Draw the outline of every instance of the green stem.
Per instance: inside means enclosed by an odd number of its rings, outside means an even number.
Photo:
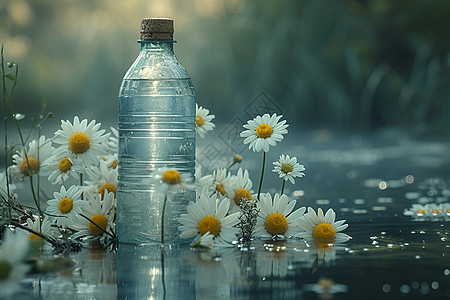
[[[283,196],[285,185],[286,180],[283,179],[283,184],[282,185],[280,197],[282,194]]]
[[[161,225],[161,243],[164,244],[164,222],[165,212],[167,200],[168,196],[167,198],[167,192],[164,199],[164,200],[162,212]]]
[[[163,299],[165,300],[166,298],[166,293],[165,278],[165,274],[164,257],[164,250],[165,252],[164,246],[161,250],[161,259],[162,277],[163,295]]]
[[[266,156],[266,152],[263,151],[263,158],[261,174],[260,182],[258,190],[257,200],[259,201],[260,197],[261,187],[262,187],[263,177],[265,165]]]
[[[78,173],[80,178],[80,187],[84,186],[83,185],[83,175],[82,173]],[[81,196],[81,200],[84,200],[84,193],[82,193]]]
[[[234,162],[230,164],[230,166],[226,169],[227,173],[237,162],[238,161],[232,161]]]
[[[4,127],[5,133],[4,138],[5,146],[4,144],[5,149],[4,156],[5,169],[6,183],[6,194],[7,192],[8,202],[10,199],[9,177],[8,172],[8,153],[7,155],[8,150],[7,145],[8,145],[7,132],[7,122],[8,116],[6,106],[6,85],[4,67],[4,57],[3,55],[4,47],[2,43],[1,52],[1,68],[2,82],[3,90],[2,88],[3,96],[3,107],[4,123]],[[9,209],[8,212],[8,219],[11,219],[11,209]]]
[[[30,181],[31,188],[34,201],[35,201],[35,204],[39,212],[39,216],[43,218],[41,219],[45,218],[45,217],[42,211],[40,206],[40,202],[37,197],[36,194],[34,187],[33,180],[33,175],[29,174]],[[28,159],[26,156],[27,166],[28,164]],[[30,174],[30,172],[31,170],[28,165],[28,168]]]

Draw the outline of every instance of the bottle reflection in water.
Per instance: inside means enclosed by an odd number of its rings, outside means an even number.
[[[120,242],[131,243],[149,243],[161,241],[161,220],[164,195],[157,191],[156,183],[151,183],[156,171],[164,166],[193,176],[195,165],[195,94],[191,79],[185,69],[181,66],[173,52],[173,21],[168,19],[143,19],[141,26],[141,49],[137,58],[124,77],[119,93],[118,110],[119,140],[119,158],[117,204],[117,231]],[[165,218],[165,242],[179,242],[177,230],[179,215],[184,212],[188,201],[194,197],[193,192],[182,192],[167,203]]]
[[[117,279],[117,299],[192,299],[195,294],[195,281],[191,278],[194,271],[193,266],[186,263],[186,259],[185,255],[189,253],[188,249],[182,248],[178,245],[166,246],[163,248],[159,245],[138,245],[120,244],[117,251],[116,261]]]

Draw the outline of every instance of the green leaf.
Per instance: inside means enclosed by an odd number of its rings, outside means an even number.
[[[9,74],[4,75],[5,78],[10,79],[10,80],[15,82],[16,84],[18,81],[15,77],[15,76],[9,73]]]

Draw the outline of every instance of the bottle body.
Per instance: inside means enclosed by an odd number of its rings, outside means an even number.
[[[117,204],[117,232],[120,242],[131,243],[148,243],[161,242],[161,229],[163,205],[165,196],[154,179],[155,175],[161,168],[166,167],[193,176],[195,167],[195,92],[189,75],[180,64],[173,53],[173,41],[144,41],[141,46],[141,50],[136,60],[127,72],[120,87],[118,103],[119,157]],[[188,202],[194,198],[193,192],[186,191],[179,193],[168,201],[165,210],[164,233],[166,242],[178,242],[178,216],[185,212]]]

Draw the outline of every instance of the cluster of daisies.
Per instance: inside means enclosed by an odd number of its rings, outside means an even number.
[[[17,187],[14,181],[22,181],[28,177],[40,176],[47,177],[49,182],[54,185],[59,185],[59,190],[53,193],[53,197],[47,196],[47,207],[41,211],[40,204],[41,196],[37,196],[38,191],[34,191],[34,196],[39,213],[35,215],[29,214],[25,225],[30,239],[41,238],[35,232],[49,239],[56,239],[63,234],[67,237],[83,242],[97,240],[103,243],[109,239],[115,237],[115,220],[117,181],[118,149],[118,131],[111,127],[111,133],[106,133],[95,120],[90,122],[74,117],[73,122],[61,120],[61,129],[56,131],[51,139],[41,136],[38,140],[34,140],[13,155],[13,163],[8,169],[8,174],[11,178],[9,189],[10,195],[15,195],[14,191]],[[7,193],[6,177],[3,173],[0,177],[2,193]]]
[[[332,242],[346,242],[351,237],[341,232],[348,227],[344,220],[336,221],[336,214],[331,208],[325,213],[319,208],[317,212],[309,207],[307,212],[305,207],[296,208],[297,200],[291,200],[284,192],[284,185],[287,180],[295,184],[295,177],[303,177],[305,168],[297,162],[297,158],[286,155],[281,155],[278,161],[273,162],[274,167],[272,171],[277,173],[283,182],[281,192],[273,195],[266,193],[261,193],[261,183],[257,193],[252,189],[253,185],[248,171],[241,168],[233,175],[229,171],[230,167],[243,159],[239,154],[229,168],[219,168],[204,177],[199,167],[196,171],[195,182],[197,197],[196,202],[190,202],[187,208],[187,213],[180,216],[179,220],[181,224],[179,228],[181,238],[194,238],[191,245],[209,247],[216,245],[229,245],[239,236],[238,227],[243,213],[241,209],[243,202],[250,202],[257,213],[256,222],[252,236],[267,239],[302,238],[306,240],[318,240]],[[265,156],[272,146],[283,140],[283,135],[287,133],[287,127],[286,120],[281,120],[282,116],[265,114],[249,121],[243,126],[245,130],[239,134],[244,138],[244,143],[249,144],[249,148],[255,152],[263,152],[263,165],[265,161]],[[214,126],[202,127],[213,119],[208,115],[209,111],[203,110],[201,116],[196,118],[203,121],[197,122],[197,130],[203,129],[202,134],[212,130]],[[264,174],[264,164],[261,173],[261,181]]]
[[[450,220],[450,203],[442,203],[438,204],[434,203],[430,203],[426,204],[412,204],[412,206],[408,208],[404,209],[404,215],[411,217],[415,220],[420,221],[430,220],[433,221]]]
[[[265,114],[248,121],[240,135],[254,152],[263,152],[263,162],[260,183],[256,192],[247,170],[239,168],[235,174],[230,173],[230,168],[243,160],[240,155],[236,155],[232,164],[227,168],[218,168],[211,174],[202,175],[202,170],[198,167],[195,173],[195,185],[187,175],[175,170],[164,168],[157,170],[154,176],[164,188],[158,191],[167,195],[179,192],[179,187],[195,189],[197,197],[187,205],[186,213],[179,215],[179,229],[181,239],[193,238],[192,245],[210,247],[214,245],[229,245],[241,236],[243,206],[255,212],[253,220],[249,220],[250,236],[270,239],[299,238],[340,242],[348,240],[349,236],[341,232],[348,226],[344,220],[337,222],[335,213],[331,208],[324,214],[320,207],[317,212],[310,208],[296,208],[297,201],[289,198],[284,192],[285,182],[295,183],[295,178],[303,178],[305,167],[297,162],[297,158],[282,154],[273,164],[273,170],[282,181],[281,193],[271,194],[261,192],[261,183],[263,182],[265,158],[271,147],[282,141],[288,126],[282,116]],[[117,238],[115,233],[117,180],[118,174],[118,132],[113,127],[108,134],[95,120],[90,122],[74,117],[73,121],[61,121],[61,128],[49,139],[43,136],[24,147],[13,156],[13,164],[8,170],[13,179],[23,180],[35,176],[46,176],[52,185],[60,185],[59,190],[53,193],[53,197],[47,197],[47,207],[41,211],[39,201],[35,201],[40,215],[28,215],[25,225],[29,239],[66,237],[83,242],[98,241],[104,245]],[[212,122],[214,115],[209,115],[209,110],[198,106],[195,120],[197,135],[202,138],[215,127]],[[7,190],[10,194],[17,187],[13,184],[6,188],[5,176],[0,173],[0,182],[3,194]]]

